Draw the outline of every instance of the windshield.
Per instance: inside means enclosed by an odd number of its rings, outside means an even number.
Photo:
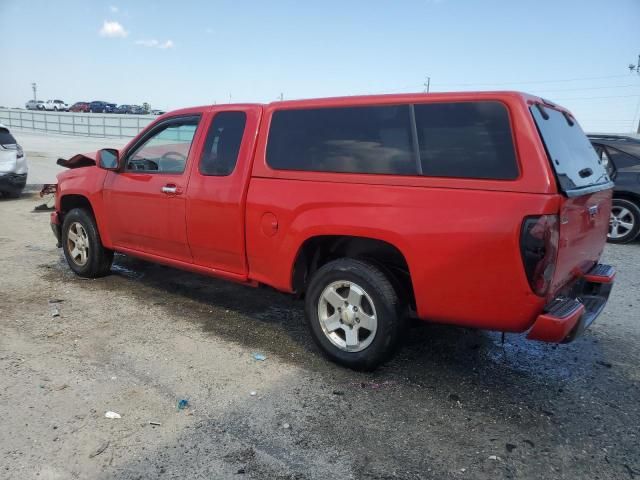
[[[552,108],[537,104],[530,108],[546,148],[548,155],[557,177],[560,188],[569,196],[576,196],[613,187],[606,170],[592,145],[577,122],[570,116]]]

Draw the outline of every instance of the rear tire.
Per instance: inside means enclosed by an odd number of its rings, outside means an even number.
[[[326,356],[335,362],[347,367],[358,370],[373,370],[388,359],[400,343],[406,322],[397,294],[388,278],[372,264],[359,260],[344,258],[326,263],[314,274],[309,284],[305,300],[306,317],[314,340]]]
[[[74,208],[65,215],[62,230],[62,246],[66,260],[70,267],[77,275],[87,278],[96,278],[104,276],[110,273],[114,252],[103,247],[93,214],[82,208]]]
[[[615,198],[612,202],[612,207],[609,231],[607,240],[611,243],[622,244],[628,243],[634,240],[640,232],[640,207],[635,203],[629,200],[621,198]]]

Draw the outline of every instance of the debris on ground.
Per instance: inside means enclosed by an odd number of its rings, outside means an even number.
[[[508,443],[506,443],[505,447],[507,451],[508,452],[510,453],[518,447],[514,444]]]
[[[63,302],[63,300],[57,299],[50,299],[48,302],[50,309],[52,318],[55,318],[60,317],[60,313],[59,304]]]
[[[499,457],[495,455],[492,455],[487,458],[490,460],[498,461],[501,460],[500,457]]]
[[[251,391],[250,394],[250,396],[256,396],[257,394],[257,392],[255,391]]]
[[[105,442],[101,444],[98,448],[91,453],[89,454],[89,458],[93,458],[99,455],[105,451],[108,447],[110,443],[109,441],[105,441]]]
[[[105,414],[105,417],[109,419],[120,419],[121,417],[121,415],[116,412],[111,411],[107,411]]]
[[[290,429],[291,427],[289,423],[285,423],[282,425],[284,429]]]
[[[187,399],[182,399],[178,401],[177,405],[177,409],[179,410],[183,410],[189,407],[189,403]]]
[[[332,394],[335,395],[340,396],[344,395],[344,392],[339,390],[333,390]]]
[[[259,353],[253,353],[253,358],[257,361],[265,361],[267,357],[263,354]]]
[[[162,425],[161,422],[155,421],[149,421],[149,424],[155,426],[160,426]]]

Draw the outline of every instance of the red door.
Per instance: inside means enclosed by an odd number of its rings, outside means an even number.
[[[190,162],[191,150],[200,117],[191,115],[186,117],[175,117],[162,122],[148,132],[123,155],[121,171],[108,173],[103,187],[108,223],[114,246],[187,262],[192,261],[186,234],[185,213],[185,194],[188,179],[187,166]]]
[[[260,106],[223,106],[213,108],[206,120],[206,135],[200,156],[194,163],[188,188],[187,211],[187,231],[194,264],[246,277],[247,269],[245,246],[245,224],[244,209],[255,141],[262,110]]]

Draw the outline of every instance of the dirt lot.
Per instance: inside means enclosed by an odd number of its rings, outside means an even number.
[[[584,337],[571,344],[558,346],[526,342],[521,336],[507,335],[503,346],[499,334],[430,325],[413,326],[404,350],[392,362],[371,375],[352,372],[326,362],[311,342],[304,326],[301,303],[267,289],[250,289],[118,256],[112,276],[97,280],[79,280],[66,266],[49,230],[47,214],[30,213],[38,201],[33,197],[0,201],[0,419],[0,477],[15,479],[270,478],[321,479],[532,479],[640,479],[640,381],[639,368],[640,244],[607,247],[606,260],[619,268],[618,282],[605,313]],[[105,419],[107,410],[121,414],[121,419]],[[188,399],[188,409],[177,409],[179,399]],[[253,359],[255,351],[267,355],[265,362]]]

